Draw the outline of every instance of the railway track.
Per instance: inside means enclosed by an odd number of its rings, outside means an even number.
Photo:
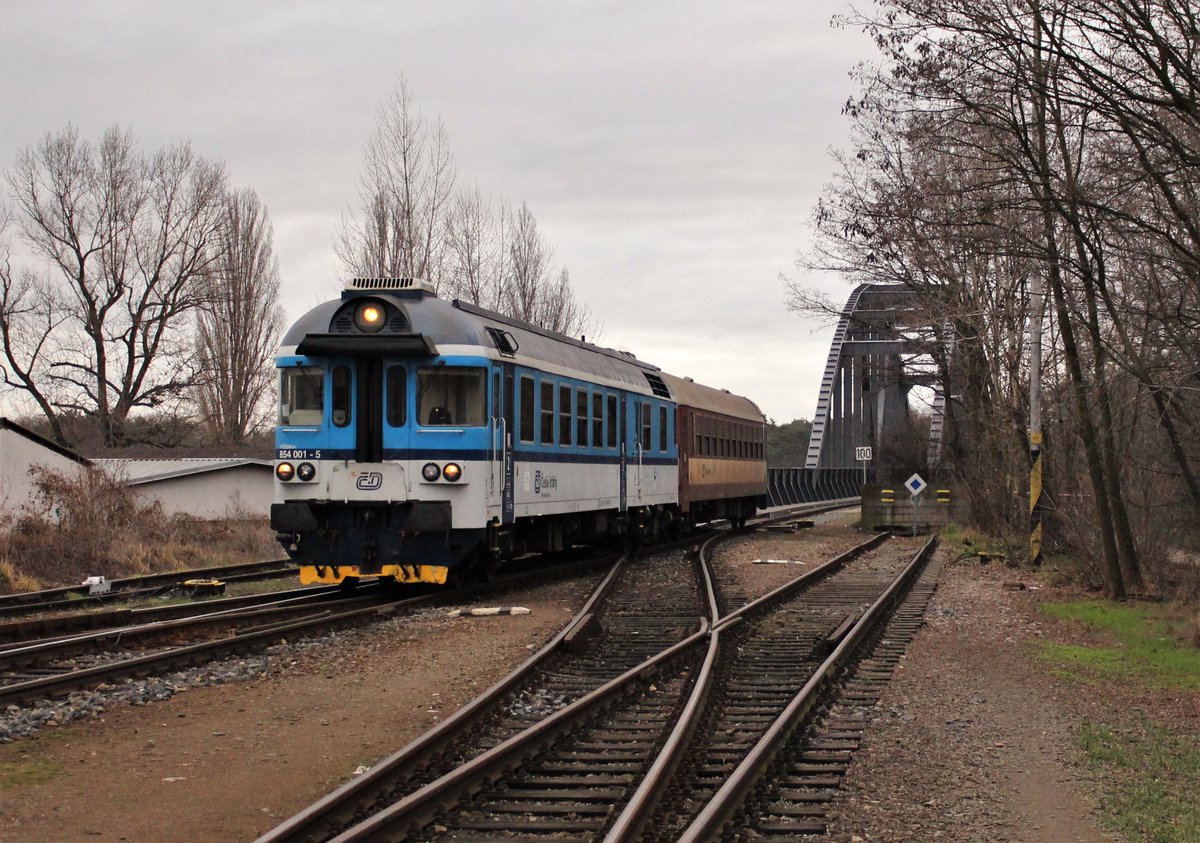
[[[217,566],[110,580],[111,591],[90,595],[89,586],[83,585],[4,595],[0,595],[0,618],[52,611],[94,609],[110,602],[124,601],[161,594],[164,590],[180,586],[185,580],[218,578],[228,583],[252,580],[262,580],[298,576],[298,569],[285,559]]]
[[[850,561],[886,539],[885,535],[865,543],[741,611],[724,617],[703,553],[693,575],[681,576],[678,557],[638,563],[635,572],[614,570],[585,608],[548,647],[445,723],[260,838],[260,842],[286,840],[471,839],[603,839],[607,832],[629,840],[642,828],[703,717],[722,649],[712,629],[748,627],[747,620],[810,583],[834,576]],[[861,583],[857,593],[842,603],[871,603]],[[820,625],[823,641],[842,624]],[[902,563],[882,565],[893,573]],[[875,594],[891,580],[884,576]]]
[[[422,608],[498,595],[545,579],[585,575],[606,562],[604,558],[587,558],[551,568],[528,568],[497,579],[454,591],[430,591],[415,597],[402,598],[372,589],[363,597],[352,596],[355,592],[295,597],[295,605],[257,607],[203,613],[194,617],[148,623],[39,642],[11,644],[0,649],[0,706],[31,703],[133,677],[163,673],[222,657],[264,649],[279,641],[372,623]],[[130,653],[129,644],[140,643],[145,649]],[[187,637],[184,642],[163,643],[177,636]]]

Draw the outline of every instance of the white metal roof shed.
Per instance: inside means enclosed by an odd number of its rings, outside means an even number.
[[[128,458],[93,460],[96,465],[124,480],[143,500],[158,500],[166,513],[204,519],[267,517],[274,497],[273,476],[273,461],[240,457],[225,458],[134,459]]]

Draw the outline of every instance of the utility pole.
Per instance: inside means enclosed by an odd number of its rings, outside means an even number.
[[[1041,391],[1042,339],[1045,304],[1043,277],[1035,271],[1030,282],[1030,390],[1029,401],[1030,409],[1029,442],[1031,464],[1029,505],[1030,523],[1029,562],[1035,568],[1040,567],[1042,561],[1043,469],[1043,439],[1041,419]]]

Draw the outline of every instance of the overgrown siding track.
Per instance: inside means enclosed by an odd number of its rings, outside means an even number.
[[[218,578],[228,582],[274,579],[298,575],[298,569],[285,558],[255,562],[176,571],[111,580],[111,591],[94,595],[89,594],[89,586],[74,586],[4,595],[0,595],[0,618],[50,611],[93,609],[107,602],[128,600],[160,593],[165,589],[179,586],[184,580]]]

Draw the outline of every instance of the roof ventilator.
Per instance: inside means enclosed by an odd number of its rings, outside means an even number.
[[[493,327],[486,327],[487,332],[502,355],[507,356],[515,356],[519,346],[518,342],[510,332],[501,330]]]
[[[643,372],[654,395],[666,398],[671,398],[670,392],[662,377],[657,374],[647,372]]]

